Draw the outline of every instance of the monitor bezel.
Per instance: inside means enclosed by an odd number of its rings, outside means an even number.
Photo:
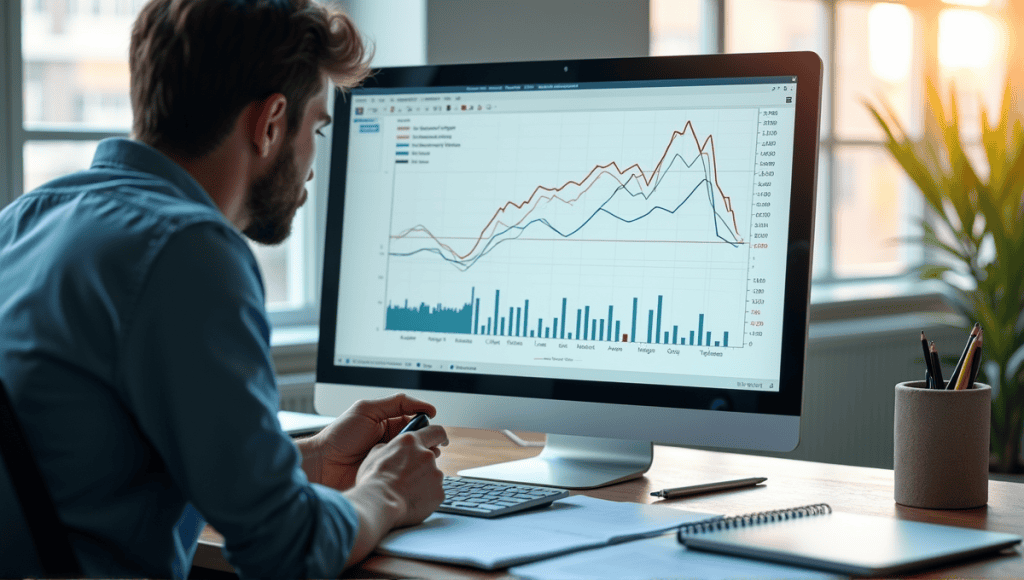
[[[638,406],[796,416],[801,413],[807,332],[809,317],[810,269],[813,241],[821,95],[822,61],[814,52],[770,53],[523,62],[513,63],[439,65],[377,69],[363,85],[367,88],[397,88],[450,87],[529,83],[599,82],[766,77],[794,77],[796,81],[796,109],[793,153],[792,202],[790,207],[779,392],[765,392],[690,386],[672,386],[638,383],[609,382],[404,369],[385,369],[334,364],[336,321],[340,280],[341,244],[325,244],[320,325],[316,372],[318,384],[356,385],[394,389],[487,395]],[[342,240],[351,106],[348,93],[339,91],[335,104],[326,230],[326,240]]]

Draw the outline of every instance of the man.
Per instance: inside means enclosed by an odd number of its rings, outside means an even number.
[[[19,198],[0,214],[0,379],[7,386],[74,550],[87,575],[171,577],[187,576],[202,520],[193,517],[196,511],[225,536],[227,558],[242,576],[329,577],[365,557],[391,528],[420,522],[443,501],[442,476],[434,461],[447,436],[438,425],[392,439],[415,412],[435,413],[434,406],[402,395],[355,405],[317,436],[294,444],[280,429],[263,286],[257,264],[242,235],[267,245],[285,240],[312,173],[315,134],[331,121],[325,106],[332,82],[351,88],[368,74],[365,50],[350,19],[306,0],[154,0],[144,7],[132,30],[130,61],[134,140],[112,139],[99,144],[91,169],[53,181]]]

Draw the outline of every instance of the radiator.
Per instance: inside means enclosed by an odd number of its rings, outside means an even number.
[[[278,376],[278,385],[281,399],[279,407],[283,410],[308,413],[314,413],[313,400],[313,394],[315,383],[315,373],[300,373]]]

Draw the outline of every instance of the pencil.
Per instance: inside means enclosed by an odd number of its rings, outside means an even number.
[[[975,383],[976,378],[980,369],[980,365],[983,354],[983,332],[979,332],[975,342],[977,343],[977,350],[975,354],[974,359],[972,362],[970,375],[968,379],[967,389],[973,388]]]
[[[930,355],[932,366],[934,372],[933,376],[934,386],[935,389],[944,389],[945,387],[938,354],[934,341],[930,342]]]
[[[964,348],[962,354],[950,376],[947,384],[946,389],[953,390],[958,379],[968,353],[975,338],[980,330],[980,324],[976,323],[970,333]]]
[[[934,373],[932,367],[930,354],[926,337],[922,329],[920,335],[922,348],[924,355],[924,359],[926,367],[926,381],[925,388],[935,388],[934,383]]]
[[[954,390],[962,390],[967,388],[968,380],[970,374],[970,370],[977,352],[979,342],[976,338],[972,343],[955,385]]]

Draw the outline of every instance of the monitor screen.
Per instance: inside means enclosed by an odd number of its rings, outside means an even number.
[[[821,73],[820,60],[811,52],[397,68],[378,71],[366,84],[336,98],[317,385],[354,385],[531,400],[799,417],[806,332]]]

